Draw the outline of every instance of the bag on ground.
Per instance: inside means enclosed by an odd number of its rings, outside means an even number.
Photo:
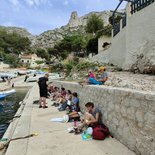
[[[108,128],[103,124],[102,125],[98,125],[93,128],[92,138],[98,140],[103,140],[107,137],[110,136],[110,133]]]

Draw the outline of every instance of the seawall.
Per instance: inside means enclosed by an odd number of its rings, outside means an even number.
[[[94,102],[95,106],[99,107],[102,110],[104,123],[108,126],[115,138],[132,150],[136,152],[136,154],[147,155],[155,155],[155,98],[155,92],[150,93],[143,91],[138,91],[130,89],[110,87],[104,86],[86,85],[82,87],[78,83],[59,81],[53,81],[54,86],[65,87],[65,88],[78,93],[80,100],[80,105],[83,111],[85,103],[89,101]]]

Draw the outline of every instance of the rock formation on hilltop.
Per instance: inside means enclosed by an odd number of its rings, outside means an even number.
[[[82,26],[86,26],[88,18],[93,14],[95,14],[101,18],[104,22],[104,23],[106,26],[109,22],[109,17],[113,14],[109,11],[95,12],[91,12],[81,17],[78,17],[78,15],[76,11],[74,12],[72,12],[71,15],[69,22],[67,25],[69,27],[75,27]]]
[[[71,13],[71,16],[67,25],[63,26],[59,28],[57,28],[53,30],[49,30],[44,32],[39,35],[34,36],[30,33],[24,28],[12,27],[8,27],[0,26],[0,29],[4,29],[10,33],[15,32],[22,36],[27,37],[31,40],[32,44],[32,46],[38,47],[42,47],[46,48],[53,47],[55,43],[61,40],[62,40],[65,35],[70,35],[75,33],[80,34],[85,34],[85,27],[88,19],[92,14],[96,14],[97,15],[103,20],[105,25],[107,25],[109,22],[109,18],[112,14],[110,11],[94,12],[89,13],[81,17],[78,17],[78,15],[76,11],[75,11]]]
[[[109,17],[113,14],[109,11],[105,11],[101,12],[92,12],[81,17],[78,17],[78,16],[77,12],[73,12],[72,11],[71,16],[67,25],[63,26],[60,28],[55,28],[57,29],[47,31],[43,33],[38,36],[37,35],[33,41],[33,45],[46,48],[49,47],[53,47],[55,43],[61,40],[66,35],[70,35],[74,33],[83,34],[85,34],[85,27],[88,19],[92,14],[96,14],[97,15],[103,20],[105,25],[107,25],[109,22]]]

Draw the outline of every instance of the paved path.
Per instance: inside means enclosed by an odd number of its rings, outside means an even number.
[[[31,93],[29,90],[29,95],[27,95],[23,103],[25,106],[21,116],[16,124],[17,124],[16,128],[13,135],[13,138],[27,135],[31,133],[38,133],[39,135],[31,138],[13,141],[10,144],[7,150],[6,155],[95,155],[136,155],[126,147],[113,138],[108,138],[103,141],[89,140],[91,141],[83,141],[80,135],[76,135],[67,132],[67,128],[72,126],[74,123],[62,123],[50,122],[51,117],[52,118],[65,116],[65,112],[59,112],[56,108],[51,106],[52,103],[49,99],[48,102],[49,108],[45,109],[39,109],[37,104],[33,104],[33,101],[39,98],[38,91],[38,86],[31,88]]]
[[[30,139],[29,141],[29,145],[27,153],[27,155],[80,155],[130,155],[134,155],[134,153],[133,153],[120,143],[114,139],[110,138],[105,139],[107,140],[101,141],[92,140],[88,141],[83,141],[81,137],[81,135],[74,135],[73,133],[69,133],[67,132],[67,128],[72,126],[74,124],[72,123],[62,123],[50,122],[49,119],[57,117],[61,117],[66,114],[63,112],[58,112],[58,111],[55,107],[51,107],[49,103],[49,108],[47,109],[39,109],[38,106],[34,106],[32,111],[33,115],[32,119],[31,120],[31,130],[30,128],[31,133],[35,132],[39,132],[39,136]]]

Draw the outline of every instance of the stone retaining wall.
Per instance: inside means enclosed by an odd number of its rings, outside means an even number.
[[[128,89],[121,88],[117,88],[104,86],[86,85],[83,87],[75,83],[59,81],[53,81],[55,86],[64,87],[71,90],[72,92],[76,91],[79,95],[81,108],[84,110],[84,106],[86,102],[91,101],[102,110],[104,123],[108,126],[111,132],[114,136],[116,138],[121,142],[139,155],[155,155],[155,93],[150,93]]]

